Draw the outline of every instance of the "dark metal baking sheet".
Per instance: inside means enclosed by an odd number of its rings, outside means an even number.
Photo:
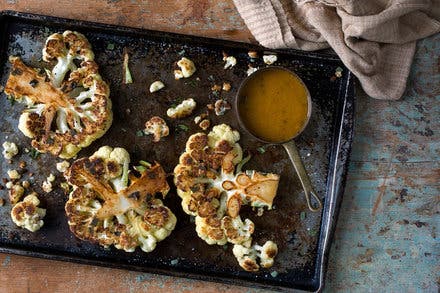
[[[272,238],[279,246],[279,253],[273,268],[255,273],[244,272],[238,265],[232,254],[232,246],[210,246],[197,237],[189,217],[182,212],[179,198],[173,188],[165,201],[177,216],[178,223],[171,236],[159,244],[152,253],[146,254],[139,250],[133,253],[107,249],[76,239],[69,231],[64,213],[65,196],[59,188],[45,195],[40,185],[51,172],[57,175],[57,184],[63,180],[61,174],[56,174],[55,164],[58,160],[45,153],[32,160],[24,150],[31,142],[18,131],[17,126],[21,104],[12,105],[3,93],[0,97],[0,141],[15,141],[21,150],[11,165],[5,160],[1,161],[1,178],[7,178],[6,170],[17,167],[19,160],[27,161],[29,171],[23,176],[32,182],[31,188],[40,193],[42,205],[48,209],[44,227],[36,233],[17,228],[10,219],[10,203],[0,208],[0,251],[47,258],[94,264],[275,289],[293,288],[314,291],[322,288],[327,256],[345,180],[352,138],[354,90],[352,75],[336,56],[292,51],[272,51],[278,54],[278,65],[294,70],[305,82],[311,93],[313,105],[311,120],[305,131],[296,141],[316,191],[323,196],[324,208],[320,214],[307,211],[299,182],[284,150],[277,146],[264,146],[248,137],[242,130],[241,146],[255,155],[246,168],[281,174],[279,191],[274,203],[275,209],[259,217],[248,208],[243,213],[256,223],[255,240],[259,243]],[[192,97],[199,103],[195,114],[204,112],[206,103],[215,101],[216,97],[210,95],[212,85],[229,81],[233,89],[222,96],[231,102],[241,81],[245,78],[248,64],[260,67],[265,66],[260,59],[251,63],[246,53],[251,49],[263,53],[264,49],[254,45],[107,25],[6,11],[0,15],[0,46],[1,84],[5,85],[10,69],[7,59],[9,55],[20,55],[26,64],[38,67],[47,66],[41,59],[41,52],[46,38],[52,33],[70,29],[84,33],[92,44],[102,77],[110,84],[114,115],[113,125],[103,137],[79,153],[79,157],[91,154],[102,145],[125,147],[132,154],[132,161],[143,159],[160,161],[168,173],[172,171],[189,135],[200,130],[192,121],[194,116],[178,121],[168,121],[172,133],[164,142],[153,144],[150,137],[137,137],[136,133],[153,114],[166,118],[165,111],[176,99]],[[183,54],[194,61],[198,71],[189,79],[175,81],[172,73],[173,63],[180,59]],[[130,53],[130,66],[134,80],[134,84],[126,85],[122,83],[122,48],[127,48]],[[222,117],[211,116],[212,124],[227,123],[238,129],[238,124],[232,110]],[[230,70],[223,70],[222,51],[237,57],[238,64]],[[166,88],[152,95],[148,91],[149,83],[159,79],[166,83]],[[176,130],[178,123],[191,127],[188,132]],[[338,67],[343,68],[342,77],[336,79],[335,72]],[[262,146],[267,150],[261,154],[256,150]],[[5,189],[0,196],[8,198]]]

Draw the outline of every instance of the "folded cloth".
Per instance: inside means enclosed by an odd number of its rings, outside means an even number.
[[[291,48],[303,50],[317,50],[329,47],[333,48],[347,67],[357,76],[364,90],[369,96],[380,99],[397,100],[403,95],[414,53],[416,40],[423,38],[440,31],[440,0],[296,0],[234,0],[235,5],[254,37],[264,46],[270,48]]]

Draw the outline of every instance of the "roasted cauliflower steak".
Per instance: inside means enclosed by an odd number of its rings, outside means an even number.
[[[155,249],[157,242],[161,241],[170,235],[176,224],[176,217],[162,202],[155,194],[162,194],[163,198],[169,191],[169,186],[166,180],[166,174],[162,167],[157,163],[153,165],[141,160],[142,165],[135,168],[137,176],[129,170],[130,156],[124,148],[112,148],[108,146],[103,146],[91,156],[76,160],[65,173],[66,180],[73,188],[65,207],[70,229],[76,237],[107,247],[112,245],[127,252],[132,252],[139,246],[144,252],[150,252]]]
[[[197,133],[190,136],[186,144],[185,152],[180,156],[179,163],[174,170],[174,181],[176,185],[178,194],[181,198],[183,210],[190,215],[195,216],[195,223],[198,236],[211,245],[215,244],[222,245],[229,243],[242,246],[250,249],[252,242],[252,237],[255,227],[254,223],[249,219],[242,220],[239,213],[242,205],[250,205],[254,207],[271,209],[278,185],[279,176],[271,173],[263,173],[255,171],[240,171],[244,161],[242,149],[238,143],[240,134],[224,123],[213,127],[212,131],[208,134],[202,133]],[[240,266],[249,271],[255,271],[255,266],[251,269],[240,261]]]
[[[98,70],[98,66],[94,60],[94,54],[86,37],[78,32],[66,31],[62,34],[55,33],[47,39],[43,52],[43,60],[55,64],[51,71],[33,68],[25,65],[19,57],[10,56],[9,60],[12,66],[8,80],[5,87],[5,93],[18,101],[25,103],[26,107],[20,117],[18,127],[24,135],[32,139],[32,146],[40,152],[44,153],[48,152],[61,158],[72,158],[83,148],[88,146],[107,131],[112,122],[111,100],[109,98],[110,91],[107,83],[102,80]]]

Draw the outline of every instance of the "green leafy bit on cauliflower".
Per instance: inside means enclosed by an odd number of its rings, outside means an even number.
[[[176,217],[155,195],[160,193],[164,196],[168,193],[169,187],[166,178],[166,174],[158,163],[152,165],[141,160],[141,168],[136,168],[139,177],[129,171],[130,157],[127,151],[122,148],[112,148],[108,146],[103,146],[91,156],[75,161],[64,174],[68,182],[73,188],[65,207],[70,229],[78,238],[100,244],[105,247],[113,245],[117,248],[131,253],[139,246],[144,252],[151,252],[156,246],[157,242],[161,241],[170,235],[176,224]]]
[[[22,227],[32,232],[39,230],[44,224],[43,219],[46,214],[46,209],[40,208],[38,207],[40,202],[35,192],[28,195],[20,202],[16,203],[13,207],[11,211],[11,216],[13,221],[17,226]]]
[[[66,31],[62,34],[57,33],[48,37],[43,52],[43,60],[51,64],[56,63],[51,71],[35,69],[25,65],[19,57],[10,56],[9,60],[12,65],[11,71],[4,92],[18,101],[25,103],[26,107],[19,119],[18,127],[23,134],[32,139],[32,146],[42,153],[49,152],[62,158],[73,158],[81,148],[86,147],[106,132],[112,123],[111,102],[109,98],[109,87],[102,79],[98,70],[98,66],[94,61],[94,54],[88,41],[81,33]]]
[[[265,174],[255,171],[240,171],[244,163],[249,160],[249,157],[242,161],[242,150],[238,142],[240,136],[238,132],[233,130],[226,124],[222,124],[213,127],[212,131],[207,135],[203,133],[196,133],[188,139],[185,151],[180,157],[179,162],[174,171],[174,181],[177,187],[177,193],[182,199],[183,210],[188,214],[195,217],[197,235],[209,244],[224,245],[228,242],[245,247],[250,247],[255,226],[253,222],[249,219],[242,220],[239,214],[242,205],[250,205],[256,207],[265,207],[271,210],[273,200],[276,194],[279,180],[279,176],[275,174]]]

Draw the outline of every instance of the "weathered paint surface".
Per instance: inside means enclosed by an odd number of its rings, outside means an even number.
[[[440,242],[438,238],[440,215],[440,35],[423,40],[419,44],[405,96],[401,101],[391,102],[373,100],[359,92],[356,113],[356,131],[347,185],[330,258],[326,284],[326,291],[379,292],[438,292],[440,284]],[[15,0],[0,2],[0,10],[9,9],[72,18],[243,41],[253,41],[252,37],[230,1],[167,1],[158,6],[156,1],[116,0],[90,2],[76,1],[59,1]],[[3,254],[0,258],[0,292],[81,292],[93,290],[116,292],[262,292],[262,290],[105,268],[37,259]]]
[[[330,258],[327,279],[327,291],[362,291],[379,292],[385,290],[391,292],[438,292],[440,284],[440,241],[439,237],[440,207],[440,35],[436,35],[419,42],[406,93],[402,100],[395,102],[375,101],[359,93],[356,114],[356,126],[352,156],[346,188]]]

